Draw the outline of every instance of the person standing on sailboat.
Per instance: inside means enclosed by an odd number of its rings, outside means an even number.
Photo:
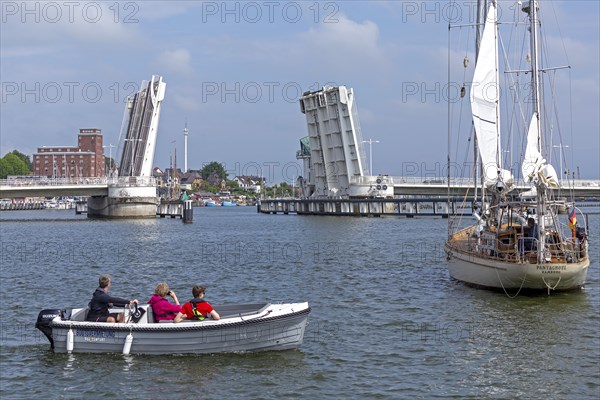
[[[527,221],[527,235],[524,239],[524,247],[523,245],[525,251],[531,251],[536,250],[537,246],[536,247],[536,243],[538,236],[538,227],[534,219],[530,217]]]

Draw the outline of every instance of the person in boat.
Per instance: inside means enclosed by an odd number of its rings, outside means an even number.
[[[99,277],[99,286],[95,291],[89,304],[89,312],[85,320],[95,322],[107,322],[111,323],[124,321],[124,313],[109,313],[109,307],[113,306],[118,307],[124,307],[133,304],[138,304],[138,299],[132,299],[132,300],[111,296],[108,293],[111,286],[111,276],[107,274]]]
[[[180,310],[181,308],[176,294],[170,290],[168,284],[164,282],[157,284],[154,293],[148,302],[151,307],[157,322],[163,320],[173,320]],[[172,304],[165,296],[170,296],[176,304]]]
[[[523,240],[523,251],[531,251],[536,250],[536,244],[538,237],[538,228],[535,222],[534,218],[529,217],[527,221],[527,226],[525,234]]]
[[[180,322],[185,319],[193,321],[202,321],[210,315],[215,320],[219,320],[220,316],[208,302],[203,299],[205,294],[206,287],[197,285],[192,288],[193,299],[183,305],[173,321],[176,323]]]

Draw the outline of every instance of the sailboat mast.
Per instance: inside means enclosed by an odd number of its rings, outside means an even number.
[[[542,154],[541,130],[541,108],[539,76],[538,39],[538,28],[539,24],[538,15],[538,9],[537,0],[530,0],[530,10],[531,52],[532,82],[534,110],[532,110],[538,114],[538,140],[537,144],[539,152]]]
[[[485,20],[486,9],[485,6],[486,0],[477,0],[476,30],[475,39],[475,61],[477,62],[481,40],[482,32],[481,26]],[[477,138],[477,134],[474,134],[473,150],[474,170],[474,198],[473,200],[476,204],[478,193],[479,156],[478,142]],[[480,175],[483,177],[483,174]]]
[[[473,148],[474,152],[474,201],[477,201],[478,189],[478,185],[481,184],[481,200],[482,198],[480,214],[485,211],[484,197],[485,199],[485,175],[483,169],[486,167],[479,161],[481,160],[480,155],[478,139],[478,133],[475,131],[474,140],[474,144]],[[487,19],[488,9],[488,0],[477,0],[476,32],[475,38],[476,42],[475,55],[476,53],[476,62],[479,62],[479,57],[481,42],[483,34],[483,27]],[[481,182],[478,182],[478,178],[480,178]]]
[[[482,29],[481,28],[485,21],[487,12],[486,3],[488,2],[485,0],[477,0],[477,4],[476,27],[476,33],[475,38],[476,42],[475,55],[477,60],[479,52],[480,45],[482,33]]]
[[[541,103],[540,78],[539,74],[538,39],[538,27],[539,25],[537,0],[530,0],[529,6],[531,45],[532,86],[532,93],[534,105],[534,110],[537,114],[537,125],[538,131],[537,144],[537,148],[540,154],[542,154]],[[537,185],[538,192],[537,199],[537,208],[536,212],[538,217],[538,240],[537,253],[538,262],[543,262],[544,255],[543,250],[545,247],[545,225],[546,221],[545,217],[546,211],[546,188],[542,185]]]

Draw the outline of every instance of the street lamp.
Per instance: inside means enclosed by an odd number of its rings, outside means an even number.
[[[111,172],[112,173],[113,162],[112,157],[112,148],[115,147],[117,147],[110,144],[106,146],[103,146],[103,148],[109,148],[109,160],[110,158],[109,165],[109,176]]]
[[[370,140],[366,141],[368,140],[363,140],[363,143],[368,143],[369,145],[369,155],[370,165],[369,172],[371,176],[373,176],[372,157],[372,144],[375,143],[379,143],[379,141],[377,140],[368,139]]]
[[[567,148],[570,146],[561,144],[559,145],[554,145],[551,147],[555,148],[559,148],[560,168],[561,171],[559,180],[562,185],[562,177],[565,173],[565,171],[563,169],[563,163],[562,150],[563,148]]]

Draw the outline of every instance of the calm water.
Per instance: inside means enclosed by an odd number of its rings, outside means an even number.
[[[593,261],[585,290],[544,296],[519,296],[513,300],[503,294],[469,288],[449,279],[442,247],[448,221],[439,219],[351,218],[258,215],[252,207],[195,209],[194,224],[184,225],[179,220],[163,219],[140,221],[89,221],[68,211],[5,212],[1,214],[1,303],[0,398],[188,398],[192,393],[201,398],[229,399],[414,398],[524,398],[597,399],[600,394],[600,247],[597,235],[590,245]],[[198,356],[57,355],[51,352],[48,342],[33,326],[40,309],[85,306],[103,272],[113,276],[112,294],[147,301],[157,283],[166,279],[182,301],[190,297],[193,284],[207,284],[207,299],[214,303],[241,302],[310,302],[312,308],[304,344],[298,351]],[[600,232],[600,215],[589,218],[595,236]]]

